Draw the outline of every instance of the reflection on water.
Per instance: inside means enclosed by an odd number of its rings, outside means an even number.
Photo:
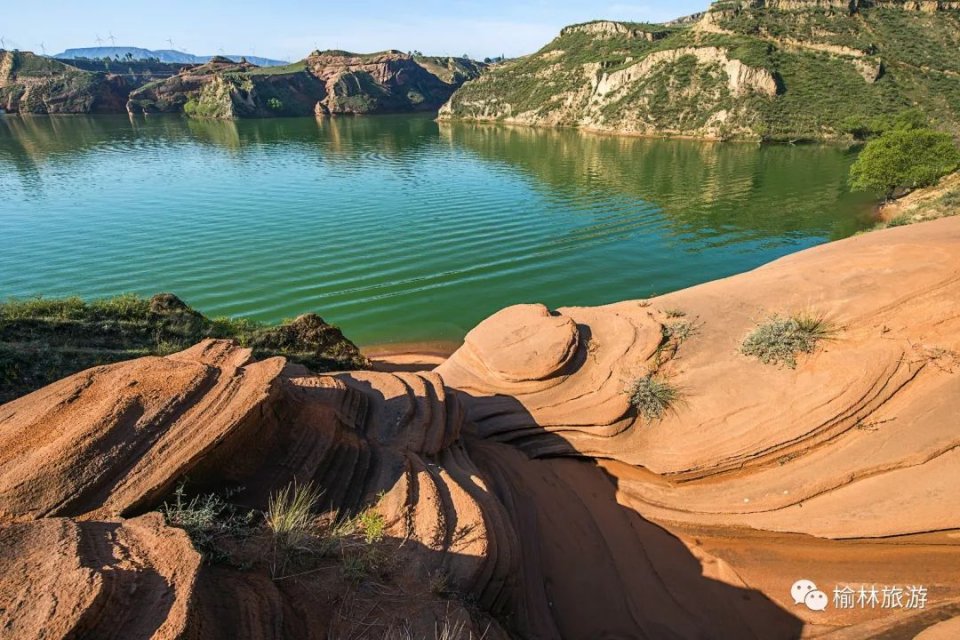
[[[361,342],[457,338],[486,315],[507,304],[536,300],[552,305],[601,303],[659,293],[749,269],[792,251],[855,232],[865,223],[866,201],[847,192],[846,173],[852,159],[842,148],[781,147],[608,137],[564,131],[437,123],[424,116],[243,121],[198,121],[175,117],[0,117],[0,296],[176,292],[206,312],[275,320],[316,309]]]
[[[650,202],[663,211],[683,231],[705,236],[722,235],[732,227],[758,238],[796,233],[840,237],[852,234],[863,221],[843,214],[852,211],[864,212],[865,197],[848,193],[847,170],[853,158],[847,150],[812,146],[777,146],[584,134],[573,131],[440,122],[440,135],[452,145],[469,148],[492,162],[507,162],[529,173],[550,188],[571,197],[601,192]],[[837,217],[825,214],[825,203],[850,210]]]

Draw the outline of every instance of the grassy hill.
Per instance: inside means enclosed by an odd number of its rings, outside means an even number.
[[[716,2],[703,15],[662,25],[599,21],[566,27],[559,36],[535,54],[493,67],[487,74],[459,89],[441,111],[442,118],[508,122],[531,125],[570,126],[620,133],[683,135],[718,138],[827,139],[843,136],[855,121],[917,107],[944,129],[960,131],[960,3],[840,2],[813,0],[755,0],[751,2]]]

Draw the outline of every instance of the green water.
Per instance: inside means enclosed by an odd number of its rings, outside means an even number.
[[[839,148],[766,146],[602,137],[574,132],[439,124],[424,116],[207,122],[171,117],[0,117],[0,298],[37,295],[98,297],[124,292],[172,291],[208,315],[232,315],[274,321],[315,310],[361,344],[458,339],[478,321],[507,304],[539,301],[551,306],[592,305],[662,293],[747,270],[786,254],[853,233],[866,225],[869,203],[845,188],[851,153]]]

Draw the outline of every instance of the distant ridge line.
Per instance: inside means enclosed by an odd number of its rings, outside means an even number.
[[[215,56],[202,56],[170,49],[158,50],[151,50],[138,47],[108,46],[103,47],[71,48],[50,57],[66,60],[85,58],[90,59],[114,58],[119,57],[124,59],[129,52],[135,61],[155,58],[164,63],[201,64],[205,63]],[[286,61],[248,55],[217,55],[239,62],[241,58],[245,58],[248,62],[260,66],[282,66],[289,63]]]

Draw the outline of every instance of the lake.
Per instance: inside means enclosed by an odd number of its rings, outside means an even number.
[[[565,131],[438,123],[425,116],[206,122],[175,117],[0,117],[0,298],[79,295],[86,298],[128,293],[173,292],[207,315],[243,316],[271,322],[315,310],[359,344],[459,339],[480,320],[506,305],[540,301],[550,306],[593,305],[654,295],[742,272],[789,253],[852,234],[869,225],[870,200],[847,190],[847,171],[855,155],[839,147],[762,145],[612,137]]]

